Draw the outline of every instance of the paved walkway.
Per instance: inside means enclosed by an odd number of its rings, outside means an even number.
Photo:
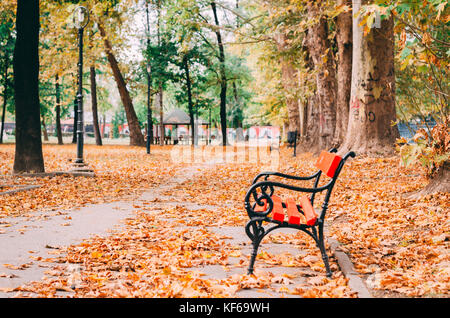
[[[0,252],[0,297],[12,297],[14,293],[5,293],[5,288],[14,288],[28,282],[40,280],[46,271],[52,267],[51,263],[38,261],[39,257],[43,259],[53,257],[55,250],[60,246],[65,246],[79,243],[84,239],[96,235],[107,235],[110,230],[123,226],[122,219],[133,217],[134,205],[149,201],[154,202],[151,208],[161,208],[177,205],[182,205],[187,209],[193,210],[204,209],[214,209],[214,207],[178,201],[173,197],[164,195],[169,189],[173,188],[187,180],[192,179],[196,173],[201,173],[201,167],[192,166],[179,173],[167,183],[147,191],[134,200],[87,206],[76,210],[57,212],[50,216],[48,212],[37,214],[31,218],[18,217],[0,219]],[[229,243],[234,246],[240,246],[242,251],[240,257],[229,257],[234,264],[247,263],[251,250],[251,244],[242,226],[224,226],[219,228],[213,227],[206,227],[211,231],[226,237]],[[232,275],[246,273],[246,266],[231,266],[225,270],[221,265],[210,265],[193,269],[204,273],[206,278],[220,279]],[[289,274],[294,284],[306,283],[305,273],[312,270],[308,268],[289,267],[277,266],[263,269],[261,264],[258,268],[263,271],[269,271],[276,275]],[[273,285],[271,290],[249,289],[238,291],[236,296],[249,298],[272,297],[294,297],[289,294],[275,291],[277,286]],[[260,251],[266,251],[272,254],[279,254],[288,252],[294,256],[304,252],[295,247],[285,244],[266,243],[260,247]],[[364,290],[355,290],[363,297],[369,297]],[[356,289],[365,287],[353,284]]]

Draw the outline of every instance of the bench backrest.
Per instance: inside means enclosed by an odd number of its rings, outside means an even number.
[[[343,158],[336,154],[337,150],[334,148],[329,151],[322,151],[315,165],[321,172],[333,179],[329,182],[329,186],[325,197],[324,206],[326,210],[331,193],[337,178],[345,162],[348,157],[355,157],[355,153],[351,151],[346,154]],[[321,174],[320,172],[315,180],[314,187],[316,188],[318,187]],[[310,199],[311,203],[313,204],[315,197],[315,193],[312,193]],[[325,216],[323,211],[321,218]]]
[[[329,177],[333,178],[339,165],[342,160],[342,158],[336,154],[335,153],[331,153],[327,151],[322,151],[315,165],[318,168]]]

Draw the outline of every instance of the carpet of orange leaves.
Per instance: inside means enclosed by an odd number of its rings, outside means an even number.
[[[150,188],[161,183],[175,173],[177,166],[171,163],[169,150],[162,150],[158,151],[155,145],[156,153],[149,157],[141,148],[125,146],[106,146],[99,147],[91,145],[86,145],[84,151],[85,162],[95,171],[96,178],[66,176],[44,177],[40,178],[11,176],[14,159],[14,145],[0,145],[0,184],[40,185],[41,187],[33,190],[17,193],[13,195],[0,196],[0,216],[22,215],[28,215],[33,211],[70,209],[90,204],[115,201],[127,196],[134,196],[141,193],[143,189]],[[76,149],[74,145],[44,145],[43,150],[45,168],[46,172],[67,171],[72,169],[72,162],[76,155]]]
[[[126,220],[126,229],[106,237],[93,237],[80,244],[61,249],[61,256],[46,260],[57,265],[46,279],[15,289],[21,293],[31,292],[42,297],[55,297],[59,291],[72,291],[74,297],[230,297],[243,288],[269,288],[271,284],[289,281],[289,275],[276,276],[268,274],[252,276],[234,275],[226,279],[206,279],[192,267],[211,264],[229,266],[229,256],[240,252],[225,242],[222,237],[208,230],[205,226],[243,226],[248,218],[243,207],[243,199],[252,179],[260,170],[256,165],[247,163],[196,166],[197,173],[193,178],[165,191],[177,201],[186,201],[216,208],[199,210],[194,214],[177,206],[165,209],[163,213],[152,213],[152,204],[139,208],[134,217]],[[358,157],[346,165],[335,187],[327,218],[327,234],[339,241],[374,294],[379,296],[448,297],[450,288],[450,259],[448,251],[450,238],[450,194],[440,193],[410,200],[406,195],[425,186],[428,181],[418,167],[401,168],[397,157],[387,158]],[[26,213],[43,209],[61,209],[124,198],[158,186],[189,165],[175,164],[170,160],[169,147],[158,148],[148,157],[142,148],[111,146],[87,146],[85,159],[96,172],[96,179],[60,177],[38,179],[4,177],[7,182],[43,184],[41,188],[9,196],[0,196],[0,217]],[[317,249],[305,235],[281,234],[277,233],[266,239],[298,245],[308,251],[308,257],[289,256],[282,258],[261,252],[257,261],[272,265],[306,266],[318,272],[324,272]],[[329,280],[323,276],[310,277],[309,284],[297,286],[288,292],[305,297],[354,297],[337,265],[332,258],[333,278]],[[313,154],[301,154],[294,158],[289,150],[282,148],[279,170],[288,174],[309,175],[315,171]],[[44,146],[47,171],[66,169],[74,150],[71,146]],[[13,151],[12,146],[1,146],[0,151],[0,174],[8,174],[12,165]],[[79,278],[67,273],[67,264],[80,264],[82,268]]]

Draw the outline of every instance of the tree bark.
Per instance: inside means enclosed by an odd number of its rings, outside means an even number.
[[[348,124],[349,114],[349,109],[351,90],[352,68],[352,11],[351,11],[341,13],[337,18],[336,23],[337,32],[336,37],[338,48],[337,71],[337,90],[336,113],[336,126],[333,144],[337,148],[341,145],[344,140]],[[337,5],[345,5],[351,8],[352,4],[352,0],[339,0]]]
[[[91,101],[93,120],[93,127],[96,144],[97,145],[101,146],[102,142],[99,125],[98,114],[97,92],[96,75],[96,71],[94,66],[90,66],[90,75],[91,97]]]
[[[42,149],[40,115],[39,88],[39,30],[40,26],[39,15],[39,1],[34,1],[18,0],[17,4],[16,25],[16,41],[13,60],[14,74],[14,92],[16,116],[16,137],[14,167],[14,173],[31,172],[45,172]]]
[[[57,74],[55,77],[55,81],[56,101],[56,105],[55,109],[56,117],[56,134],[59,146],[63,144],[62,132],[61,125],[61,107],[60,90],[59,77]]]
[[[227,82],[225,66],[225,59],[224,48],[221,35],[221,33],[217,28],[216,35],[219,49],[220,75],[220,84],[221,88],[220,95],[220,113],[222,136],[222,145],[225,146],[227,145],[227,124],[226,109],[227,87]],[[220,24],[218,19],[216,5],[214,1],[211,1],[211,6],[213,13],[216,26],[219,28]]]
[[[144,137],[141,131],[138,119],[135,111],[133,105],[131,98],[124,79],[121,72],[117,61],[113,53],[111,44],[107,38],[106,33],[101,23],[98,23],[98,27],[101,35],[103,39],[105,47],[105,52],[116,82],[121,99],[123,104],[127,119],[130,135],[130,145],[135,146],[144,146],[146,145]]]
[[[310,20],[319,18],[318,22],[308,28],[308,33],[304,43],[308,49],[310,55],[315,67],[317,73],[316,77],[316,81],[319,111],[318,126],[319,124],[319,143],[318,145],[320,149],[327,149],[331,147],[333,140],[336,123],[336,78],[334,60],[331,48],[331,44],[328,38],[328,26],[326,18],[322,16],[317,3],[310,3],[308,6],[308,16]]]
[[[380,27],[371,29],[367,35],[363,35],[363,27],[359,25],[361,17],[353,18],[353,42],[352,75],[350,109],[349,120],[346,138],[340,152],[344,152],[350,149],[358,153],[382,155],[394,153],[394,144],[399,135],[397,127],[391,124],[396,121],[395,102],[394,48],[394,22],[392,17],[382,21]],[[359,12],[361,5],[374,3],[370,1],[353,0],[353,13]]]

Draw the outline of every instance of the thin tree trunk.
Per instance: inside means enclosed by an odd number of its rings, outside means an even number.
[[[188,107],[190,119],[191,131],[192,137],[191,135],[192,145],[196,144],[195,143],[195,137],[194,116],[194,112],[192,98],[191,85],[191,81],[190,77],[188,59],[186,55],[183,58],[183,66],[185,73],[186,84],[187,88],[188,102]]]
[[[340,14],[337,18],[336,25],[337,33],[336,37],[338,48],[337,73],[337,90],[336,113],[336,128],[334,136],[334,146],[339,147],[344,140],[348,124],[349,116],[349,109],[351,90],[352,66],[352,11],[348,11]],[[337,5],[346,5],[351,8],[352,4],[352,0],[339,0]]]
[[[48,133],[46,125],[44,116],[41,117],[42,131],[44,139],[44,141],[49,141]]]
[[[97,93],[96,75],[96,71],[94,66],[90,66],[90,73],[91,95],[91,101],[93,120],[93,127],[96,144],[97,145],[101,146],[102,142],[99,125],[98,114]]]
[[[133,105],[131,98],[124,79],[121,72],[117,61],[113,53],[111,44],[107,38],[105,31],[101,23],[98,23],[98,27],[101,35],[104,41],[106,55],[115,79],[118,89],[124,108],[130,133],[130,145],[137,146],[144,146],[146,145],[143,134],[142,134],[137,116],[135,111]]]
[[[153,144],[153,126],[152,107],[151,107],[153,100],[152,102],[151,85],[151,70],[147,75],[147,110],[148,114],[147,115],[148,119],[148,123],[147,127],[148,131],[149,141],[150,144]]]
[[[159,93],[160,119],[160,145],[163,146],[164,144],[165,134],[165,130],[163,120],[163,88],[161,83],[159,86]]]
[[[101,129],[101,138],[104,138],[105,136],[106,119],[106,115],[101,116],[103,117],[102,123],[103,122]]]
[[[328,27],[326,18],[322,16],[317,3],[308,4],[308,17],[311,19],[317,19],[319,16],[319,21],[309,28],[307,38],[305,42],[315,67],[317,73],[316,78],[319,112],[318,125],[319,123],[319,149],[327,149],[331,147],[333,140],[336,122],[336,79],[333,54],[332,56],[331,44],[328,38]]]
[[[363,35],[363,26],[360,26],[360,17],[355,17],[353,21],[353,39],[352,80],[349,122],[345,141],[341,149],[342,153],[350,149],[358,153],[385,155],[394,153],[394,144],[399,135],[397,127],[391,124],[396,121],[395,102],[394,48],[394,22],[392,17],[381,22],[380,28],[373,28],[367,35]],[[353,0],[353,13],[359,12],[361,5],[374,3],[372,1],[362,0]]]
[[[5,53],[5,62],[4,81],[3,100],[3,109],[1,121],[0,139],[0,143],[3,143],[3,138],[5,121],[6,113],[6,109],[8,97],[8,93],[7,91],[9,83],[8,78],[8,66],[9,68],[8,58]]]
[[[17,4],[16,25],[16,42],[14,52],[13,64],[14,70],[14,91],[16,118],[16,137],[14,167],[13,169],[15,173],[28,172],[45,172],[42,149],[40,115],[39,88],[39,30],[40,26],[39,15],[39,1],[34,1],[18,0]]]
[[[160,114],[160,127],[159,125],[160,133],[160,138],[159,136],[160,145],[163,146],[164,144],[165,134],[165,130],[163,120],[163,88],[162,83],[159,83],[159,90],[158,95],[159,93]],[[161,47],[161,1],[159,0],[157,2],[157,39],[158,47]]]
[[[56,103],[56,108],[55,106],[56,117],[56,134],[59,146],[63,144],[62,132],[61,127],[61,115],[60,117],[61,112],[60,87],[59,81],[59,77],[57,74],[55,77]]]
[[[150,145],[153,144],[153,128],[152,109],[151,104],[152,106],[152,96],[151,92],[152,78],[152,71],[150,65],[150,57],[148,56],[149,52],[150,44],[150,31],[149,8],[149,3],[150,2],[146,1],[146,12],[147,32],[146,37],[147,35],[147,68],[151,69],[147,69],[147,139],[148,151],[150,151]]]
[[[216,35],[219,49],[220,75],[220,84],[221,88],[220,95],[220,113],[222,136],[222,142],[223,146],[227,146],[227,125],[226,108],[227,86],[227,81],[225,67],[225,59],[224,48],[220,31],[217,28]],[[221,26],[218,19],[216,5],[214,1],[212,1],[211,6],[213,13],[216,26]]]

